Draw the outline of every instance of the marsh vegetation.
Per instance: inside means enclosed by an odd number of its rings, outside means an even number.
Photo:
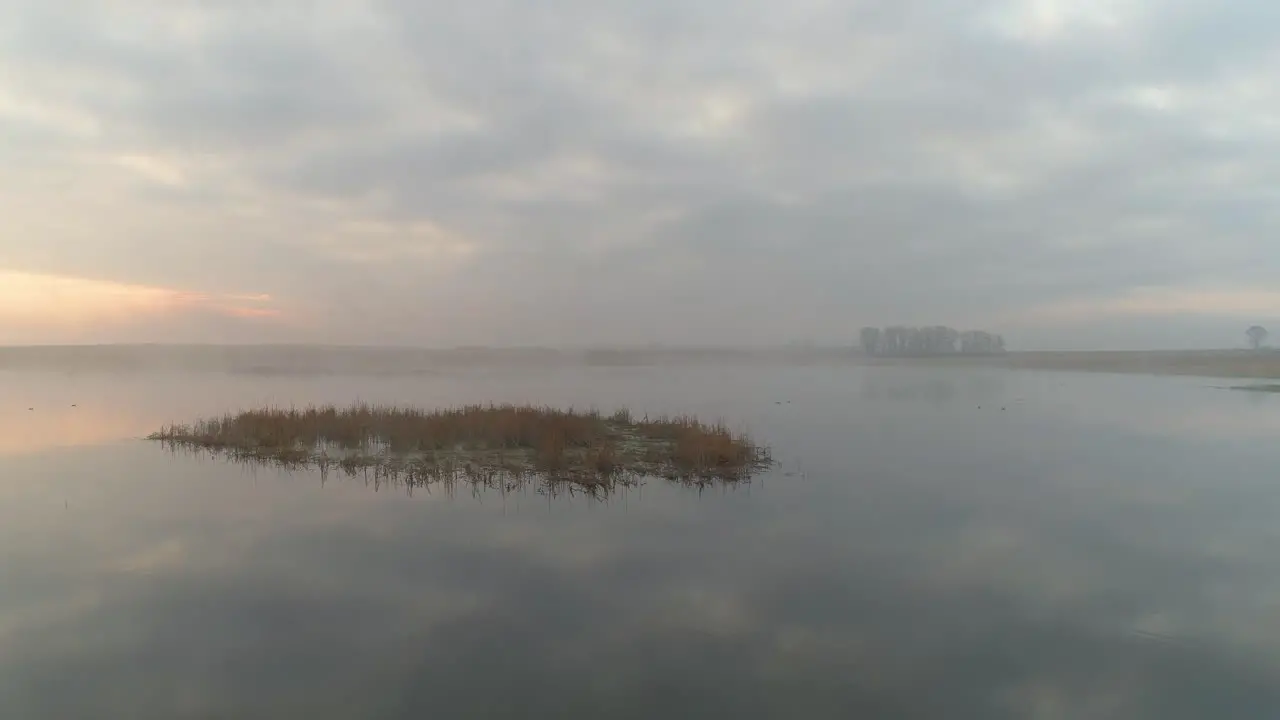
[[[706,424],[691,416],[635,418],[627,408],[609,414],[517,405],[468,406],[435,410],[355,404],[349,407],[265,408],[165,427],[148,437],[175,449],[207,450],[239,461],[258,462],[289,468],[318,467],[323,473],[336,469],[353,476],[362,473],[413,487],[460,480],[510,489],[528,480],[605,491],[619,484],[633,484],[648,476],[689,483],[743,481],[772,463],[768,450],[721,422]]]

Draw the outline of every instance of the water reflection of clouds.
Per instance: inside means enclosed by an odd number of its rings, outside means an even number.
[[[0,456],[24,453],[33,453],[56,448],[101,444],[125,437],[144,435],[154,430],[145,417],[133,412],[132,408],[109,409],[101,406],[42,408],[37,412],[11,403],[0,410]]]
[[[1233,402],[1227,405],[1193,409],[1156,418],[1150,425],[1176,435],[1199,435],[1232,440],[1271,440],[1280,434],[1280,403],[1275,403],[1268,407],[1263,406],[1253,398],[1239,398],[1239,402]]]
[[[659,484],[603,505],[528,494],[482,497],[371,492],[358,482],[249,472],[221,463],[172,459],[139,445],[5,461],[7,471],[27,478],[21,489],[1,485],[6,582],[0,591],[0,715],[57,717],[201,715],[342,717],[493,716],[628,716],[845,717],[1252,717],[1280,704],[1277,633],[1267,602],[1280,569],[1264,556],[1265,517],[1278,509],[1262,484],[1225,479],[1214,468],[1253,473],[1265,465],[1263,455],[1242,460],[1219,444],[1188,449],[1175,438],[1116,436],[1113,427],[1061,423],[1051,396],[1032,398],[1024,420],[950,425],[927,409],[912,422],[919,445],[888,444],[842,428],[812,430],[838,445],[791,485],[773,477],[752,493],[697,495]],[[829,406],[778,410],[787,422],[838,422],[848,387]],[[1047,428],[1032,457],[996,439],[1021,439]],[[53,692],[66,677],[76,677],[77,693]],[[841,461],[857,463],[846,475],[832,474]],[[813,435],[802,425],[784,439]]]
[[[1209,646],[1184,650],[1136,640],[1092,619],[1109,604],[1139,606],[1197,580],[1148,575],[1135,585],[1124,580],[1151,557],[1123,557],[1113,546],[1090,562],[1032,519],[985,531],[979,518],[957,525],[919,527],[892,547],[860,552],[858,527],[836,538],[792,529],[771,534],[769,547],[743,545],[746,527],[761,519],[759,502],[731,509],[656,490],[634,506],[541,507],[536,497],[519,510],[463,498],[439,505],[387,494],[365,504],[308,486],[214,475],[206,478],[224,484],[217,506],[172,506],[174,527],[188,528],[181,540],[144,524],[118,554],[101,558],[100,584],[85,603],[29,619],[7,633],[0,664],[29,704],[8,708],[87,717],[91,709],[139,717],[219,707],[343,718],[363,703],[366,717],[411,717],[418,713],[524,715],[544,713],[592,716],[602,707],[625,708],[638,717],[694,708],[761,718],[795,710],[816,717],[866,713],[908,718],[956,711],[992,717],[1081,717],[1102,709],[1136,717],[1196,717],[1212,703],[1226,711],[1247,711],[1278,699],[1262,669]],[[67,672],[79,677],[76,696],[36,698],[28,692]],[[247,504],[259,498],[274,512],[221,515],[236,498]],[[1059,572],[1070,580],[1056,588],[1046,581]],[[290,508],[274,504],[292,492]]]
[[[1028,397],[1038,412],[1048,411],[1079,425],[1103,426],[1127,433],[1196,439],[1247,440],[1273,437],[1280,429],[1280,405],[1264,394],[1229,391],[1225,388],[1241,381],[1180,377],[1159,377],[1135,375],[1080,375],[1028,372],[1019,374],[1020,393]]]

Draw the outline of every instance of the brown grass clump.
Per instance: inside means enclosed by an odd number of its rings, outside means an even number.
[[[606,416],[599,413],[515,405],[468,406],[431,411],[360,404],[348,407],[266,408],[164,428],[149,437],[173,447],[208,450],[245,461],[268,462],[287,467],[335,467],[350,475],[363,472],[420,485],[462,475],[473,482],[510,484],[531,477],[594,489],[632,482],[646,475],[680,481],[740,481],[771,464],[767,449],[756,446],[745,434],[734,434],[722,423],[706,425],[691,416],[635,419],[625,408]]]
[[[606,476],[610,475],[619,469],[619,460],[616,448],[612,441],[607,440],[591,454],[589,465],[602,476]]]

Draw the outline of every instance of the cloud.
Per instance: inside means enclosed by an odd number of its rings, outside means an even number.
[[[180,168],[162,159],[145,155],[123,155],[115,158],[115,162],[122,167],[135,172],[147,179],[168,186],[181,186],[186,184],[185,174]]]
[[[1259,317],[1280,316],[1280,292],[1264,289],[1201,289],[1145,287],[1133,289],[1114,297],[1062,302],[1034,309],[1028,315],[1033,318],[1048,320],[1085,321],[1099,317],[1123,316],[1145,318],[1186,315],[1204,315],[1227,317],[1255,316]]]
[[[270,306],[271,296],[222,296],[157,287],[119,283],[84,278],[0,271],[0,327],[15,333],[30,333],[31,337],[71,339],[77,337],[100,337],[104,330],[135,328],[159,321],[168,322],[206,315],[248,319],[281,318],[281,310]]]
[[[844,342],[859,323],[924,322],[994,325],[1028,308],[1097,303],[1145,288],[1265,287],[1280,256],[1263,238],[1276,221],[1280,99],[1269,80],[1280,68],[1274,11],[1266,3],[989,1],[674,3],[484,0],[464,8],[391,0],[319,5],[283,2],[262,13],[237,3],[179,5],[142,16],[86,0],[70,8],[12,2],[0,17],[0,128],[25,141],[0,149],[0,211],[15,228],[0,240],[0,265],[15,271],[108,278],[121,283],[239,293],[247,286],[313,312],[295,335],[354,342],[466,343],[813,339]],[[1212,343],[1188,312],[1159,315],[1170,331]],[[1093,344],[1105,335],[1077,322],[1061,328],[1077,346]]]

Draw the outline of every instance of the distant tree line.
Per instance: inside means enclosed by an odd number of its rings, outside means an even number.
[[[975,330],[961,332],[946,326],[917,327],[899,326],[890,326],[885,328],[865,327],[860,331],[861,346],[866,353],[878,356],[913,356],[966,355],[991,355],[1005,352],[1005,341],[1001,335]]]

